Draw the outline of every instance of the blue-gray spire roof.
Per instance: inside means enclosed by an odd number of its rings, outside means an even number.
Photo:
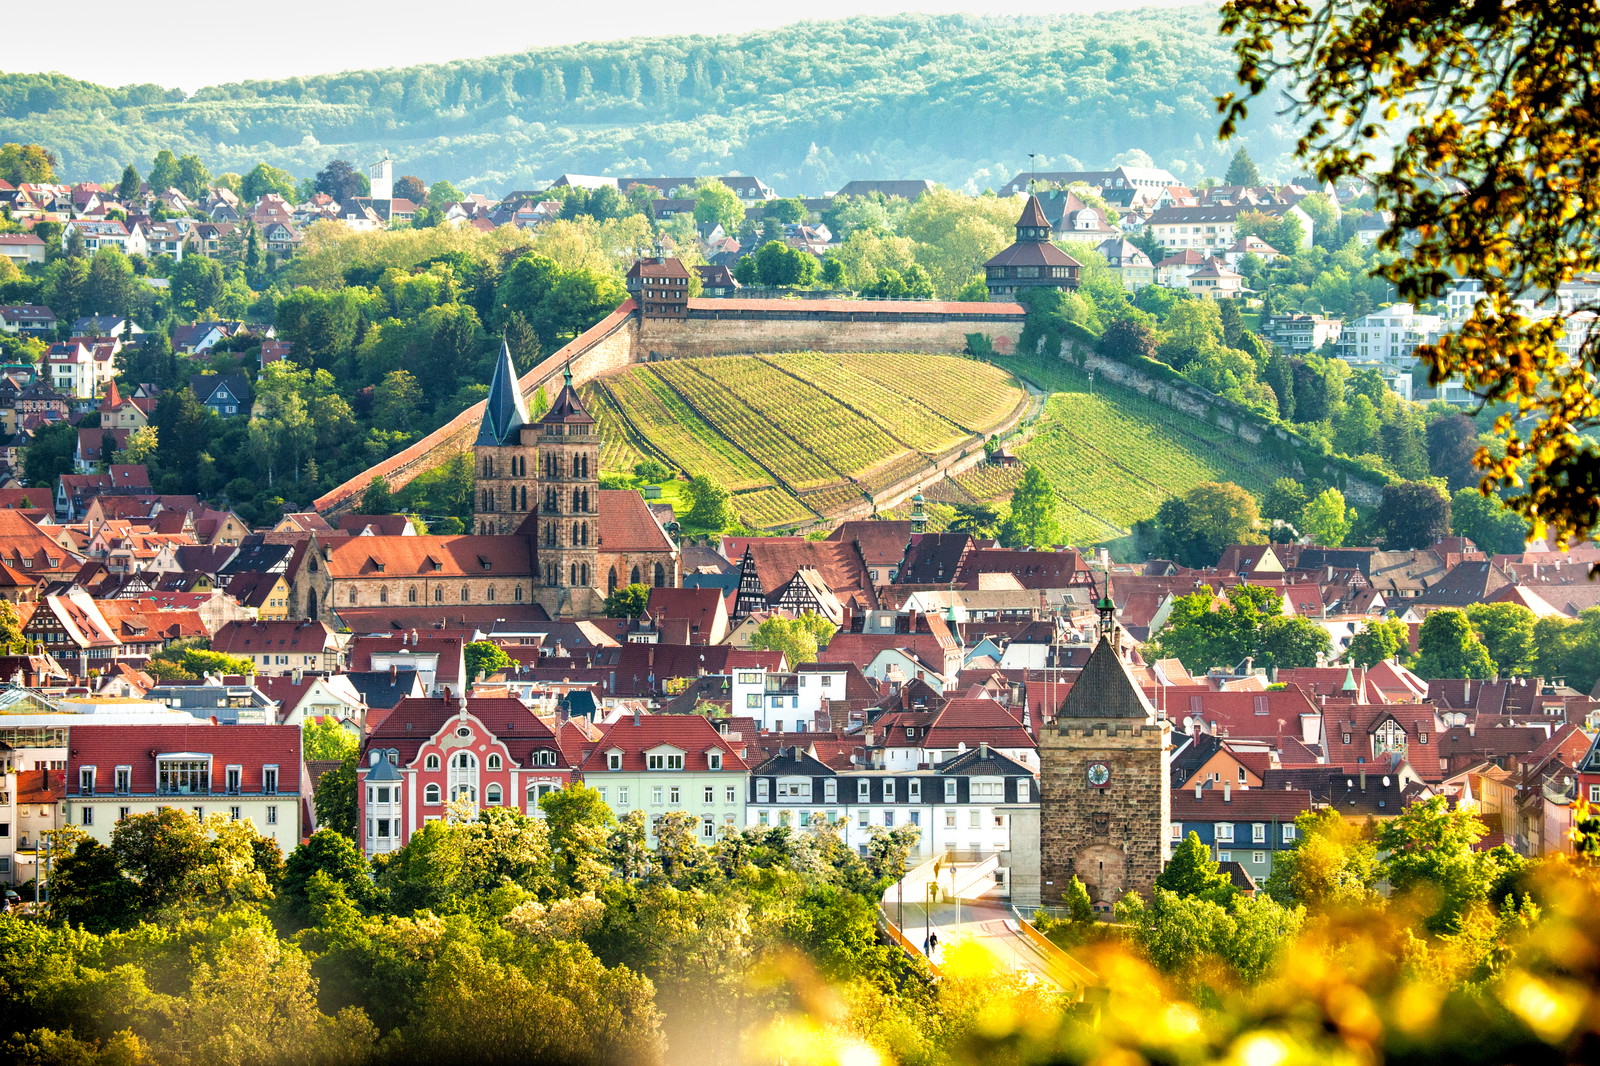
[[[478,437],[476,443],[480,445],[499,445],[513,442],[518,429],[531,422],[508,346],[502,339],[502,350],[495,366]]]

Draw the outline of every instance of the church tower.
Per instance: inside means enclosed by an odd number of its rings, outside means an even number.
[[[531,423],[508,347],[504,342],[495,366],[478,437],[474,445],[476,503],[472,532],[476,534],[514,534],[537,499],[536,460],[537,427]]]
[[[563,386],[548,412],[538,421],[538,474],[535,497],[538,517],[535,526],[541,580],[546,588],[546,606],[568,615],[594,613],[600,608],[596,588],[601,531],[598,524],[600,442],[594,418],[586,411],[574,386],[569,367],[563,374]]]
[[[1149,896],[1165,862],[1170,838],[1170,724],[1159,715],[1132,676],[1122,654],[1120,631],[1109,625],[1052,722],[1040,728],[1040,834],[1042,897],[1045,903],[1059,903],[1074,875],[1081,879],[1095,904],[1113,904],[1129,890]]]

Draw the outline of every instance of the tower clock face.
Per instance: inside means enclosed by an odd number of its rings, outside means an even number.
[[[1087,780],[1090,787],[1103,788],[1109,785],[1111,778],[1110,766],[1103,762],[1096,761],[1088,764],[1087,771]]]

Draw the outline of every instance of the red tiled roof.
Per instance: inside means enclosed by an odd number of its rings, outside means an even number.
[[[666,552],[672,550],[672,544],[650,511],[641,494],[636,490],[615,490],[599,489],[597,504],[600,551],[605,552]]]
[[[212,639],[212,649],[226,654],[248,656],[265,652],[292,649],[321,652],[333,643],[333,632],[325,623],[310,621],[232,621],[225,624]]]
[[[987,742],[992,748],[1032,748],[1036,746],[1033,739],[1009,710],[991,698],[962,698],[950,699],[935,718],[921,747],[936,749],[956,748],[963,743],[970,749]]]
[[[424,535],[420,536],[373,536],[353,537],[340,541],[324,541],[326,570],[332,578],[373,577],[382,574],[400,578],[431,575],[441,577],[492,576],[525,577],[534,574],[534,556],[532,544],[524,537],[475,535],[449,536]]]
[[[645,752],[658,746],[669,745],[684,752],[685,772],[709,771],[708,753],[713,750],[721,751],[724,771],[748,772],[748,764],[735,747],[715,729],[707,719],[699,715],[641,715],[624,716],[608,727],[581,764],[585,773],[606,773],[608,752],[620,749],[622,753],[621,770],[625,772],[641,772],[647,770]]]
[[[507,747],[507,755],[519,766],[531,766],[533,753],[540,750],[559,751],[562,768],[574,765],[573,753],[566,751],[548,725],[515,697],[476,697],[465,700],[428,697],[405,697],[372,729],[363,747],[364,754],[374,749],[398,749],[398,766],[405,767],[414,763],[421,748],[464,709]]]
[[[1282,822],[1291,821],[1301,813],[1311,810],[1314,804],[1311,791],[1279,789],[1235,789],[1226,795],[1222,789],[1202,788],[1197,799],[1194,789],[1174,789],[1171,794],[1171,817],[1173,822],[1212,822],[1236,820],[1270,820]]]
[[[225,793],[224,767],[240,765],[242,793],[261,793],[263,766],[278,766],[278,792],[293,794],[300,792],[302,752],[299,726],[253,725],[74,725],[70,732],[67,786],[69,795],[79,796],[80,767],[96,766],[96,795],[113,795],[115,767],[129,766],[132,794],[155,794],[157,785],[157,754],[189,752],[211,756],[210,786],[213,794]]]

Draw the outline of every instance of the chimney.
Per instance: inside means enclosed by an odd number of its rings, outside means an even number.
[[[1366,788],[1366,771],[1363,767],[1359,773],[1359,783],[1361,792],[1365,792]]]
[[[1203,800],[1203,792],[1204,784],[1196,784],[1194,790],[1196,800]]]
[[[980,758],[987,759],[989,756],[989,746],[987,742],[981,742],[979,748]]]
[[[640,726],[641,722],[641,712],[636,704],[633,710],[633,725],[636,727]]]
[[[1224,797],[1224,803],[1231,803],[1231,783],[1224,783],[1223,795]]]

